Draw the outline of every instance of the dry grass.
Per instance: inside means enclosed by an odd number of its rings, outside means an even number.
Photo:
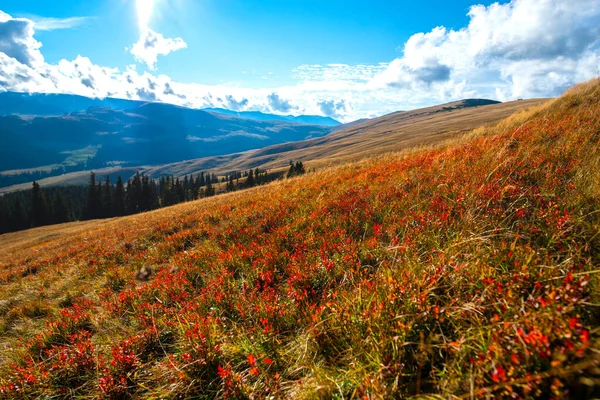
[[[331,134],[322,138],[273,146],[253,152],[187,161],[150,169],[149,173],[158,175],[163,174],[183,175],[192,172],[210,169],[221,173],[258,167],[265,169],[285,168],[291,160],[301,160],[314,169],[387,153],[400,151],[420,146],[434,145],[453,138],[484,125],[492,125],[518,111],[539,105],[547,101],[546,99],[534,99],[467,108],[455,108],[460,102],[404,112],[393,113]]]
[[[81,397],[144,398],[379,398],[590,397],[598,386],[599,349],[600,175],[595,169],[600,161],[600,80],[578,87],[561,98],[466,135],[448,136],[441,143],[398,153],[391,153],[257,188],[125,218],[44,228],[0,237],[6,251],[0,254],[0,395],[9,398]],[[153,271],[148,280],[135,279],[142,267]]]

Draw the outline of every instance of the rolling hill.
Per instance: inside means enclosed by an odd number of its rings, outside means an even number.
[[[258,167],[268,169],[285,168],[291,160],[303,160],[314,168],[419,146],[431,145],[486,124],[495,123],[517,111],[542,103],[548,99],[523,100],[504,103],[480,99],[468,99],[460,101],[411,111],[393,113],[341,129],[323,137],[294,143],[281,144],[242,154],[233,154],[175,163],[152,168],[146,171],[150,176],[179,175],[210,169],[221,173]]]
[[[599,332],[600,196],[600,79],[571,89],[564,96],[438,145],[375,157],[260,187],[125,218],[47,227],[0,237],[0,395],[6,398],[82,397],[137,398],[522,398],[540,397],[591,398],[600,377]]]

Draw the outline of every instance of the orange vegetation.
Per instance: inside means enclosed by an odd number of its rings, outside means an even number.
[[[588,396],[598,382],[600,223],[600,80],[576,87],[558,100],[503,121],[496,127],[478,130],[442,147],[388,155],[241,192],[132,217],[60,228],[54,238],[28,239],[0,256],[1,304],[0,395],[7,398],[63,396],[126,398],[215,398],[382,398],[432,395],[472,397]],[[152,272],[148,278],[136,279],[142,267]],[[19,234],[10,236],[11,243],[19,243]]]

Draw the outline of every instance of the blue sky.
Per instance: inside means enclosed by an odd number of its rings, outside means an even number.
[[[31,31],[24,36],[23,30],[0,29],[6,48],[0,50],[6,56],[4,77],[0,74],[0,89],[23,91],[65,92],[93,96],[112,96],[169,102],[194,107],[215,106],[271,112],[329,114],[343,121],[469,97],[485,97],[503,100],[557,95],[572,84],[598,75],[599,2],[595,0],[515,0],[496,3],[469,0],[406,2],[401,1],[231,0],[108,0],[97,2],[79,0],[45,1],[4,0],[0,6],[0,24],[29,24]],[[31,76],[29,80],[20,79],[25,73],[9,76],[8,59],[12,55]],[[17,51],[35,62],[24,62]],[[140,24],[140,14],[148,17]]]
[[[401,45],[415,32],[427,31],[439,25],[461,28],[468,20],[467,13],[472,1],[450,1],[412,2],[374,0],[369,2],[301,0],[193,0],[162,1],[158,0],[149,26],[167,37],[184,37],[189,49],[172,54],[167,61],[159,65],[158,71],[180,81],[213,84],[232,82],[264,87],[270,84],[290,84],[293,80],[290,72],[301,64],[373,64],[394,59],[399,55]],[[55,63],[64,58],[73,59],[79,54],[85,55],[98,64],[122,68],[131,63],[131,56],[124,49],[139,38],[135,0],[83,1],[79,0],[43,1],[3,0],[2,10],[14,16],[31,18],[40,17],[67,18],[74,16],[90,16],[95,18],[73,29],[39,33],[38,37],[43,43],[43,53],[48,62]],[[267,83],[262,77],[272,72]]]

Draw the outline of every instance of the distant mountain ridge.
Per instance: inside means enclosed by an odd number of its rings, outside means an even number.
[[[85,110],[89,108],[109,108],[117,110],[122,110],[133,109],[147,102],[140,101],[112,98],[99,99],[67,94],[22,93],[14,92],[0,92],[0,115],[24,115],[47,116],[57,116]]]
[[[130,166],[157,165],[210,156],[216,156],[258,149],[276,144],[303,140],[325,136],[333,130],[329,127],[294,123],[287,121],[258,121],[162,103],[152,103],[113,99],[100,100],[68,95],[27,95],[12,93],[0,93],[0,114],[0,171],[52,169],[55,175],[65,168],[72,172],[74,166],[79,165],[79,170],[104,168],[116,165]]]
[[[62,115],[85,110],[89,108],[107,108],[124,111],[133,109],[151,102],[113,98],[108,97],[103,99],[83,97],[78,95],[56,94],[5,92],[0,92],[0,115],[20,115],[53,116]],[[236,111],[219,108],[205,108],[201,110],[231,116],[258,121],[281,121],[294,123],[332,127],[342,124],[331,117],[307,115],[298,115],[300,116],[271,114],[255,111]],[[158,105],[167,103],[154,103]],[[181,107],[192,109],[188,107]]]
[[[264,113],[259,111],[236,111],[219,108],[206,108],[202,110],[233,116],[260,121],[284,121],[303,124],[318,125],[332,127],[334,127],[342,124],[340,122],[330,117],[310,115],[301,115],[297,116],[289,115],[280,115]]]

